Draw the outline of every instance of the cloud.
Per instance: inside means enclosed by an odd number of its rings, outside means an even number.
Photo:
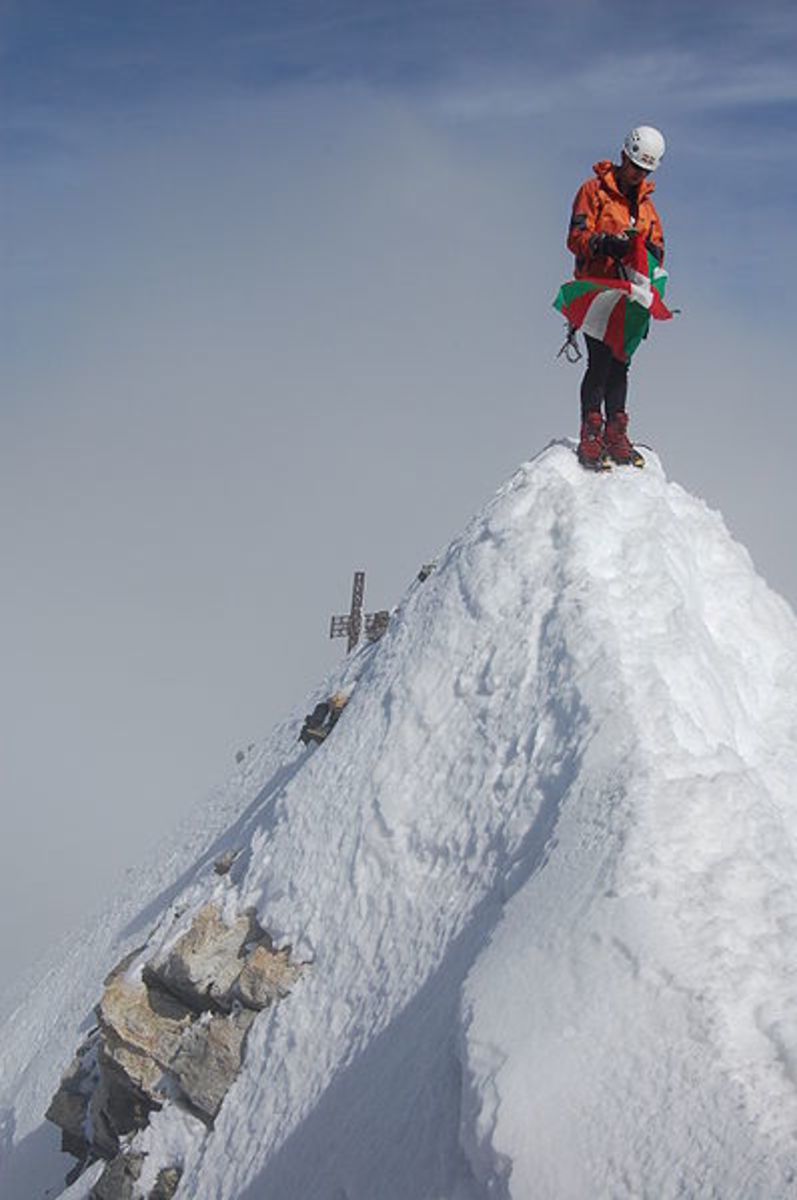
[[[511,120],[580,111],[595,103],[600,111],[654,109],[690,114],[703,124],[716,117],[719,111],[793,103],[797,98],[797,85],[791,61],[773,62],[771,56],[741,62],[732,51],[710,60],[698,49],[675,48],[663,50],[647,50],[629,57],[613,52],[594,55],[573,74],[563,73],[558,62],[535,70],[529,79],[527,71],[514,67],[478,72],[475,78],[441,84],[436,97],[443,112],[471,119]]]

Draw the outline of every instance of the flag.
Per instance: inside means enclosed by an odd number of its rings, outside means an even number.
[[[648,331],[651,317],[661,320],[672,318],[672,313],[662,301],[668,275],[640,236],[634,235],[630,256],[621,263],[624,278],[582,278],[572,280],[562,285],[553,304],[566,318],[572,327],[606,343],[617,360],[628,361]]]

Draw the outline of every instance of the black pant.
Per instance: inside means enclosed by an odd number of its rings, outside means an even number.
[[[588,356],[588,366],[581,385],[581,403],[582,421],[589,411],[600,411],[605,403],[606,419],[610,419],[617,413],[625,410],[628,383],[627,379],[629,363],[615,359],[608,346],[603,342],[585,334]]]

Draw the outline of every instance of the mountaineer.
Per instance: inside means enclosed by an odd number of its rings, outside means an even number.
[[[628,280],[630,263],[646,250],[660,267],[665,254],[661,221],[652,199],[654,185],[648,176],[657,169],[665,150],[665,139],[657,129],[644,125],[633,128],[624,139],[619,165],[603,159],[594,165],[594,176],[581,185],[574,200],[567,241],[568,248],[575,256],[575,280]],[[592,304],[592,330],[598,325],[599,337],[584,328],[589,362],[581,385],[581,432],[577,457],[586,468],[602,469],[610,463],[642,465],[644,461],[627,436],[628,418],[626,410],[629,356],[623,354],[622,329],[608,327],[612,325],[609,303]],[[600,332],[601,307],[605,310],[604,331]],[[615,326],[622,325],[622,313],[615,320]]]

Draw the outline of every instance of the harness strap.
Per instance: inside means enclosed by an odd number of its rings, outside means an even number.
[[[558,358],[564,355],[567,362],[575,364],[583,357],[576,340],[577,328],[568,322],[567,325],[567,335],[565,341],[556,356]]]

